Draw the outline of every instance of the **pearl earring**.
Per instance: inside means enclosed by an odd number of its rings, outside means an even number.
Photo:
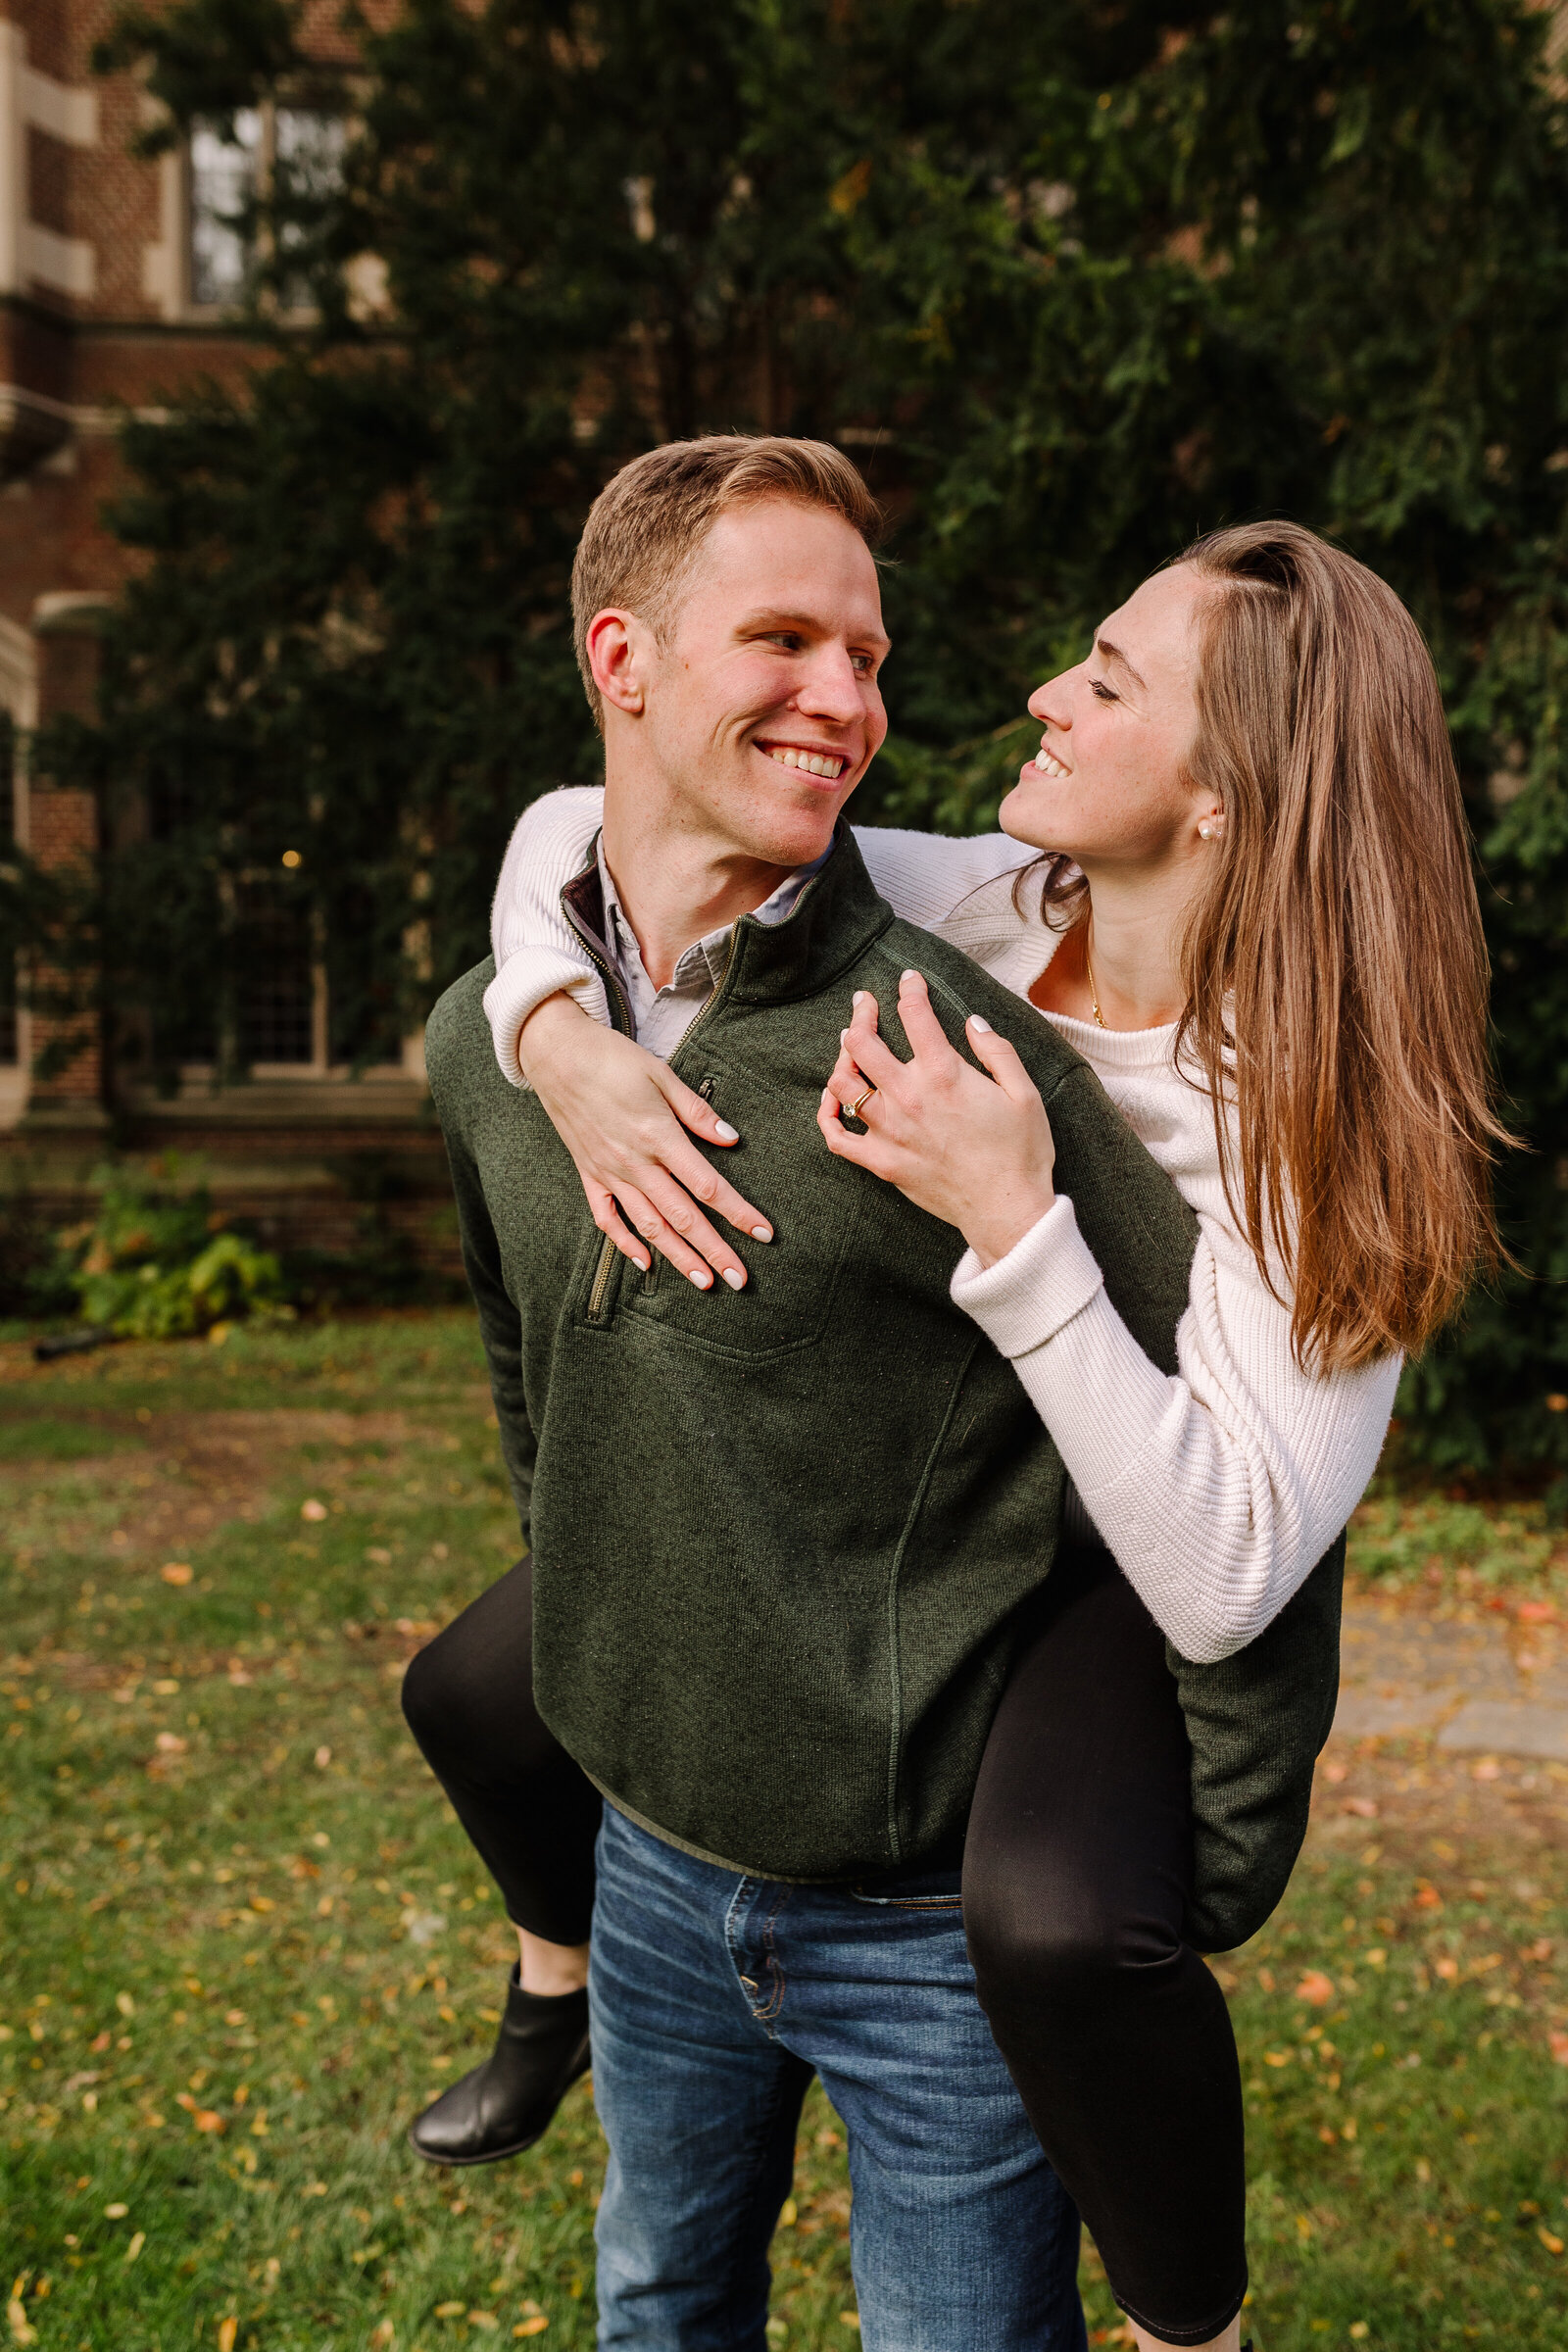
[[[1223,830],[1224,819],[1222,813],[1213,817],[1200,820],[1197,829],[1200,838],[1205,841],[1216,839]]]

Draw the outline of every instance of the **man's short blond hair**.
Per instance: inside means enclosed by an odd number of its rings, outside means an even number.
[[[587,630],[594,614],[611,607],[631,611],[662,637],[678,592],[710,528],[721,513],[777,498],[822,508],[838,514],[873,547],[882,529],[882,513],[856,466],[832,445],[806,439],[769,436],[714,435],[657,447],[629,463],[606,486],[592,508],[574,559],[571,591],[576,655],[590,706],[602,728],[602,703],[587,655]]]

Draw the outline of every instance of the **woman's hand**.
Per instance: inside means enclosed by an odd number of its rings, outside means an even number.
[[[819,1106],[818,1123],[831,1151],[892,1183],[917,1205],[957,1228],[985,1266],[1002,1259],[1054,1205],[1054,1139],[1043,1102],[1014,1049],[975,1015],[966,1024],[968,1043],[990,1076],[982,1075],[951,1046],[932,1008],[924,978],[906,970],[900,983],[899,1013],[913,1054],[901,1062],[877,1034],[877,1001],[865,991],[857,993],[852,1024]],[[866,1127],[865,1135],[852,1134],[841,1122],[852,1111]]]
[[[701,1289],[710,1289],[715,1272],[736,1291],[746,1284],[746,1268],[703,1214],[698,1202],[760,1242],[772,1239],[771,1227],[693,1147],[685,1128],[711,1144],[733,1147],[739,1135],[654,1054],[589,1017],[563,994],[542,1003],[524,1023],[519,1042],[519,1063],[577,1167],[595,1223],[633,1263],[646,1271],[654,1248]]]

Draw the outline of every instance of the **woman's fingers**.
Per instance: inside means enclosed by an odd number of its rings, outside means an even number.
[[[845,1044],[827,1081],[827,1088],[844,1113],[868,1123],[874,1108],[878,1109],[882,1125],[898,1122],[901,1105],[886,1096],[868,1069],[861,1068],[856,1045]]]
[[[711,1289],[714,1273],[695,1245],[679,1230],[662,1204],[639,1188],[621,1185],[612,1205],[612,1218],[595,1211],[595,1223],[645,1272],[655,1251],[701,1290]],[[745,1269],[713,1235],[710,1242],[726,1281],[735,1289],[745,1285]],[[659,1171],[667,1190],[664,1198],[673,1214],[684,1222],[696,1216],[687,1196]],[[628,1220],[640,1239],[628,1248],[616,1232],[625,1233],[622,1219]]]
[[[863,1072],[862,1084],[868,1080],[881,1089],[896,1085],[906,1066],[881,1039],[872,1028],[862,1023],[842,1032],[841,1043],[855,1066]]]
[[[650,1261],[647,1247],[627,1228],[614,1197],[591,1179],[583,1178],[583,1186],[594,1223],[636,1267],[646,1272]]]
[[[899,1015],[916,1059],[937,1060],[956,1055],[931,1004],[927,984],[922,975],[908,969],[900,976]]]
[[[675,1114],[684,1126],[708,1142],[723,1147],[732,1147],[740,1140],[737,1130],[719,1117],[711,1103],[676,1076],[665,1064],[656,1079]]]
[[[991,1076],[1013,1101],[1040,1100],[1038,1091],[1015,1049],[995,1031],[982,1015],[970,1015],[966,1023],[966,1032],[971,1049]]]
[[[672,1148],[664,1155],[670,1172],[701,1205],[760,1242],[772,1240],[771,1223],[699,1153],[684,1145]],[[663,1065],[658,1079],[673,1111],[682,1124],[710,1143],[730,1149],[741,1140],[736,1129],[718,1116],[712,1105]],[[720,1275],[740,1264],[732,1252],[712,1235],[711,1240],[723,1255],[722,1264],[699,1234],[708,1230],[702,1217],[689,1235]]]
[[[895,1155],[892,1147],[872,1133],[857,1134],[842,1124],[842,1105],[835,1089],[825,1088],[819,1102],[816,1117],[818,1126],[829,1148],[836,1155],[850,1159],[890,1181],[894,1173]]]
[[[746,1287],[747,1269],[735,1251],[710,1223],[692,1197],[701,1178],[678,1166],[674,1171],[655,1167],[644,1176],[639,1189],[661,1220],[665,1233],[655,1245],[684,1273],[696,1279],[699,1260],[736,1290]],[[712,1172],[693,1153],[704,1176],[710,1177]]]
[[[868,991],[858,990],[853,995],[850,1034],[853,1043],[863,1036],[874,1037],[879,1033],[879,1007],[875,995]]]

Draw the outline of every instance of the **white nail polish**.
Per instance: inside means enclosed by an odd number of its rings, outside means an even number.
[[[704,1292],[711,1286],[711,1275],[704,1269],[691,1271],[689,1278],[695,1287]]]
[[[754,1238],[761,1242],[770,1242],[772,1238],[772,1230],[766,1225],[757,1225],[751,1229]]]
[[[900,977],[903,982],[912,982],[917,980],[920,976],[917,972],[910,968],[905,970]]]
[[[649,1270],[649,1261],[641,1257],[634,1257],[631,1261],[640,1273],[646,1274]]]
[[[852,1002],[857,1006],[869,1000],[869,992],[862,990],[856,990],[853,995]]]
[[[746,1278],[744,1274],[735,1270],[726,1270],[723,1279],[732,1290],[737,1292],[744,1287]]]
[[[983,1034],[991,1034],[993,1025],[981,1015],[970,1015],[969,1024],[972,1029]]]
[[[726,1122],[719,1119],[715,1124],[714,1133],[719,1141],[726,1144],[732,1144],[739,1141],[739,1132]]]

